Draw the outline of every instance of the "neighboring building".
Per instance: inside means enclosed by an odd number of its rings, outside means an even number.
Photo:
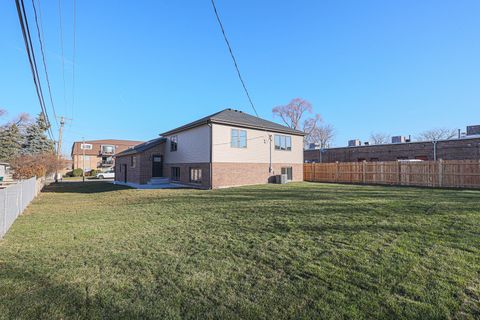
[[[9,171],[10,167],[9,168],[9,163],[4,162],[0,162],[0,185],[1,183],[6,181],[11,180],[11,175]]]
[[[82,149],[83,141],[78,141],[73,143],[71,152],[72,162],[72,169],[78,168],[83,169],[84,167],[83,161],[84,157],[84,150],[85,152],[85,171],[89,171],[93,169],[100,170],[104,170],[114,166],[114,154],[124,151],[144,142],[140,141],[121,140],[109,139],[105,140],[93,140],[85,141],[85,150]]]
[[[413,160],[433,160],[437,159],[450,160],[466,160],[471,159],[476,160],[480,160],[480,135],[476,134],[471,134],[460,138],[445,140],[417,142],[408,142],[409,139],[396,137],[392,137],[393,141],[398,141],[397,143],[373,145],[361,145],[323,149],[305,150],[304,153],[305,162],[321,162],[326,163],[339,162],[378,161],[391,161],[412,159]],[[477,132],[472,129],[469,132]]]
[[[267,183],[281,173],[287,174],[289,181],[303,181],[303,132],[232,109],[226,109],[219,112],[161,134],[162,137],[152,140],[116,155],[115,177],[116,181],[133,184],[146,184],[153,178],[163,178],[204,188],[214,188]]]

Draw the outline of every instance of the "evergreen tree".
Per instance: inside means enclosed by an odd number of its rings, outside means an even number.
[[[0,128],[0,161],[11,161],[15,157],[20,154],[21,149],[22,145],[22,136],[17,125],[15,123],[10,125],[6,125]]]
[[[45,132],[47,131],[48,127],[47,123],[43,114],[41,112],[36,119],[35,123],[33,123],[26,128],[25,137],[25,142],[23,148],[22,153],[32,155],[49,153],[54,151],[54,146],[53,142],[47,136]]]

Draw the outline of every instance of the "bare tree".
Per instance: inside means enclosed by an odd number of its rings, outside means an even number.
[[[370,142],[375,145],[381,144],[385,144],[390,142],[390,137],[391,136],[385,133],[372,133],[370,137]]]
[[[335,133],[334,127],[330,124],[322,124],[318,126],[310,133],[310,134],[307,141],[311,143],[315,143],[319,145],[321,149],[322,148],[328,148],[332,144]]]
[[[308,117],[306,116],[313,113],[313,108],[310,102],[304,99],[299,98],[295,98],[286,105],[274,107],[272,110],[273,116],[278,116],[283,120],[284,124],[293,129],[303,131],[307,134],[306,139],[308,142],[310,134],[316,130],[319,126],[322,121],[320,114],[314,114],[313,117]]]
[[[446,140],[451,139],[457,136],[457,130],[453,129],[443,128],[433,128],[435,129],[427,130],[419,134],[417,138],[418,141],[427,141],[442,140]]]
[[[6,114],[6,110],[5,110],[1,108],[0,109],[0,117],[2,117]]]

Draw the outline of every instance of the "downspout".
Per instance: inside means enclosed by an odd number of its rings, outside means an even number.
[[[269,139],[269,173],[273,172],[272,171],[272,135],[270,134],[268,135]]]
[[[212,165],[213,159],[213,128],[212,123],[210,123],[206,124],[210,127],[210,159],[209,166],[210,172],[209,176],[210,180],[210,189],[213,189],[213,184],[212,186],[213,180],[213,171],[212,173],[213,167],[213,163]]]

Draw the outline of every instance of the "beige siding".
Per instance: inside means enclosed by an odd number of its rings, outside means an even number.
[[[167,137],[167,141],[165,145],[165,164],[178,163],[202,163],[210,161],[210,128],[207,124],[202,126],[193,128]],[[178,147],[177,151],[173,152],[170,151],[170,141],[171,137],[176,135],[178,139]]]
[[[272,163],[290,163],[294,164],[303,163],[303,136],[290,135],[292,140],[292,151],[283,151],[275,150],[273,138],[276,133],[259,130],[238,128],[247,131],[247,148],[235,148],[231,147],[231,129],[237,127],[213,124],[213,162],[220,162],[225,163],[229,162],[242,163],[269,163],[270,152],[269,151],[270,145],[268,136],[272,135],[271,151],[272,155]]]

